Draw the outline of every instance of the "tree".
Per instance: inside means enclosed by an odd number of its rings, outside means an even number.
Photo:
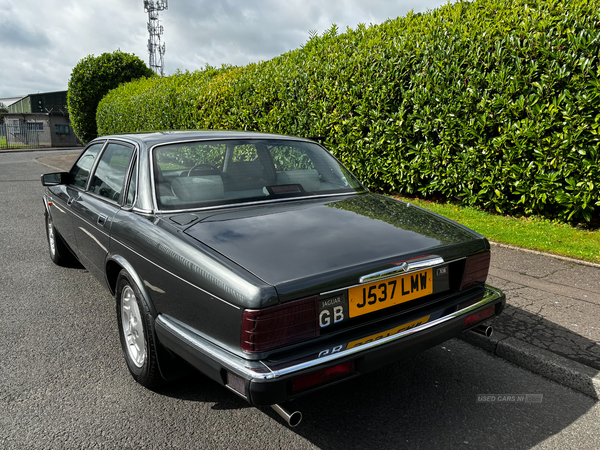
[[[0,102],[0,124],[4,123],[4,115],[8,113],[8,109],[6,109],[4,103]]]
[[[105,53],[97,57],[90,55],[80,61],[73,70],[68,85],[67,101],[71,123],[76,134],[82,142],[86,143],[97,137],[96,114],[97,107],[102,98],[111,90],[126,82],[143,77],[153,77],[154,73],[143,61],[134,55],[118,51],[111,53]]]

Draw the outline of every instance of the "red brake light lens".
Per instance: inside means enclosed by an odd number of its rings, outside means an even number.
[[[350,361],[323,370],[294,379],[291,383],[291,389],[293,394],[310,388],[314,386],[322,384],[351,375],[355,372],[355,368],[354,361]]]
[[[258,310],[244,310],[242,320],[241,345],[242,350],[248,352],[260,352],[270,350],[314,338],[319,336],[318,317],[318,296],[312,297]]]
[[[495,313],[495,306],[493,305],[479,312],[469,316],[465,318],[464,327],[465,329],[471,327],[471,326],[483,321],[490,317],[492,317]]]
[[[490,262],[490,251],[487,252],[467,257],[466,260],[461,284],[459,290],[462,291],[471,287],[485,283],[488,275]]]

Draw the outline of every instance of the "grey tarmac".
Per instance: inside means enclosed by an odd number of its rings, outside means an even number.
[[[490,338],[471,332],[465,334],[464,339],[471,343],[532,371],[577,390],[596,399],[600,399],[600,265],[540,252],[522,249],[492,242],[493,247],[490,271],[488,282],[504,291],[507,297],[507,307],[500,317],[488,323],[496,330]],[[38,158],[38,162],[66,170],[73,164],[78,152]]]
[[[455,339],[415,357],[376,372],[296,400],[295,404],[305,417],[300,427],[289,429],[271,409],[255,409],[198,373],[151,392],[133,382],[123,361],[117,333],[113,298],[82,267],[62,268],[50,263],[44,232],[39,174],[65,168],[79,151],[0,153],[0,249],[0,417],[0,449],[145,448],[422,448],[520,449],[599,448],[600,405],[589,392],[564,387],[567,381],[544,374],[562,384],[534,374],[537,364],[590,383],[598,373],[598,288],[600,268],[495,245],[489,282],[507,292],[507,312],[492,324],[497,331],[489,340],[467,337],[502,358]]]
[[[490,273],[488,282],[504,291],[507,297],[507,307],[500,317],[489,323],[496,330],[490,338],[471,332],[465,334],[464,339],[471,343],[539,374],[577,390],[596,399],[600,399],[600,264],[591,263],[491,242],[493,246]],[[38,158],[38,162],[66,170],[73,164],[78,152]]]

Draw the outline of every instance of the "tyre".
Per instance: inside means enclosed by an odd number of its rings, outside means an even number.
[[[126,270],[122,270],[119,275],[115,294],[117,319],[121,344],[128,368],[134,379],[140,384],[148,388],[157,386],[164,381],[158,367],[156,340],[153,325],[153,318],[143,300],[139,289]]]
[[[60,266],[68,266],[72,264],[74,259],[74,256],[64,242],[62,238],[55,228],[54,228],[51,216],[47,214],[45,218],[46,226],[46,232],[49,248],[50,259],[56,264]]]

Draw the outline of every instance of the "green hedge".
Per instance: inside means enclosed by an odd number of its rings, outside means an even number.
[[[179,129],[196,129],[198,117],[198,97],[209,87],[209,83],[219,74],[228,71],[227,67],[219,70],[207,66],[203,71],[189,72],[179,72],[172,76],[168,77],[141,79],[121,85],[118,89],[110,91],[104,98],[98,107],[97,118],[98,129],[100,134],[109,134],[140,131]]]
[[[73,70],[68,85],[67,100],[71,124],[80,141],[87,142],[97,136],[96,112],[98,104],[107,93],[121,84],[142,77],[150,77],[154,75],[151,69],[146,66],[144,62],[134,55],[117,51],[110,53],[105,53],[97,57],[90,55],[80,61]]]
[[[100,134],[165,129],[242,129],[326,138],[326,146],[371,189],[447,199],[458,199],[467,204],[507,214],[533,214],[573,221],[589,220],[599,212],[600,175],[599,162],[600,88],[598,58],[600,51],[600,0],[568,0],[532,1],[478,0],[447,5],[425,14],[412,14],[376,26],[362,27],[339,34],[335,25],[321,36],[312,36],[304,46],[268,61],[241,67],[207,68],[201,71],[130,83],[111,92],[99,105],[97,118]]]

